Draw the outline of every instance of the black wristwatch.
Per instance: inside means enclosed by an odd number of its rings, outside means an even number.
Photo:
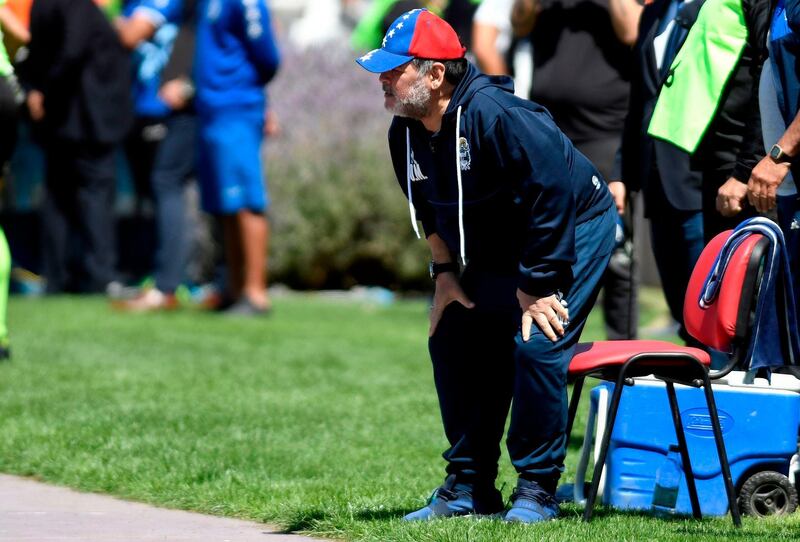
[[[788,155],[778,144],[774,144],[771,148],[768,154],[771,159],[777,163],[793,163],[794,158]]]
[[[438,263],[431,261],[429,264],[429,272],[431,280],[435,280],[439,274],[447,272],[452,272],[456,273],[460,270],[458,264],[454,262]]]

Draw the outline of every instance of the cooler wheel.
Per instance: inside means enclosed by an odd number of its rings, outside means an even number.
[[[739,493],[738,501],[741,512],[747,515],[759,517],[786,515],[793,513],[798,507],[798,496],[797,491],[786,476],[780,473],[772,471],[762,471],[751,476],[744,482]]]

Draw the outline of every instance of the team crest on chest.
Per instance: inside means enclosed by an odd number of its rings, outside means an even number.
[[[458,141],[458,148],[460,168],[462,171],[466,171],[470,170],[471,160],[471,154],[469,144],[465,137],[460,137]]]

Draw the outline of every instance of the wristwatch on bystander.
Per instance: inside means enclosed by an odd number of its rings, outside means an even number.
[[[769,151],[768,155],[774,162],[779,163],[793,163],[794,158],[788,155],[778,144],[774,144]]]
[[[435,280],[439,274],[447,272],[451,272],[456,273],[459,271],[459,267],[457,263],[453,262],[437,263],[432,260],[429,264],[429,272],[431,280]]]

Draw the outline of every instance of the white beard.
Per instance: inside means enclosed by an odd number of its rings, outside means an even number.
[[[425,118],[430,110],[430,106],[431,92],[425,83],[424,79],[421,75],[410,88],[406,97],[401,99],[395,95],[395,105],[387,108],[390,112],[398,116],[419,119]]]

